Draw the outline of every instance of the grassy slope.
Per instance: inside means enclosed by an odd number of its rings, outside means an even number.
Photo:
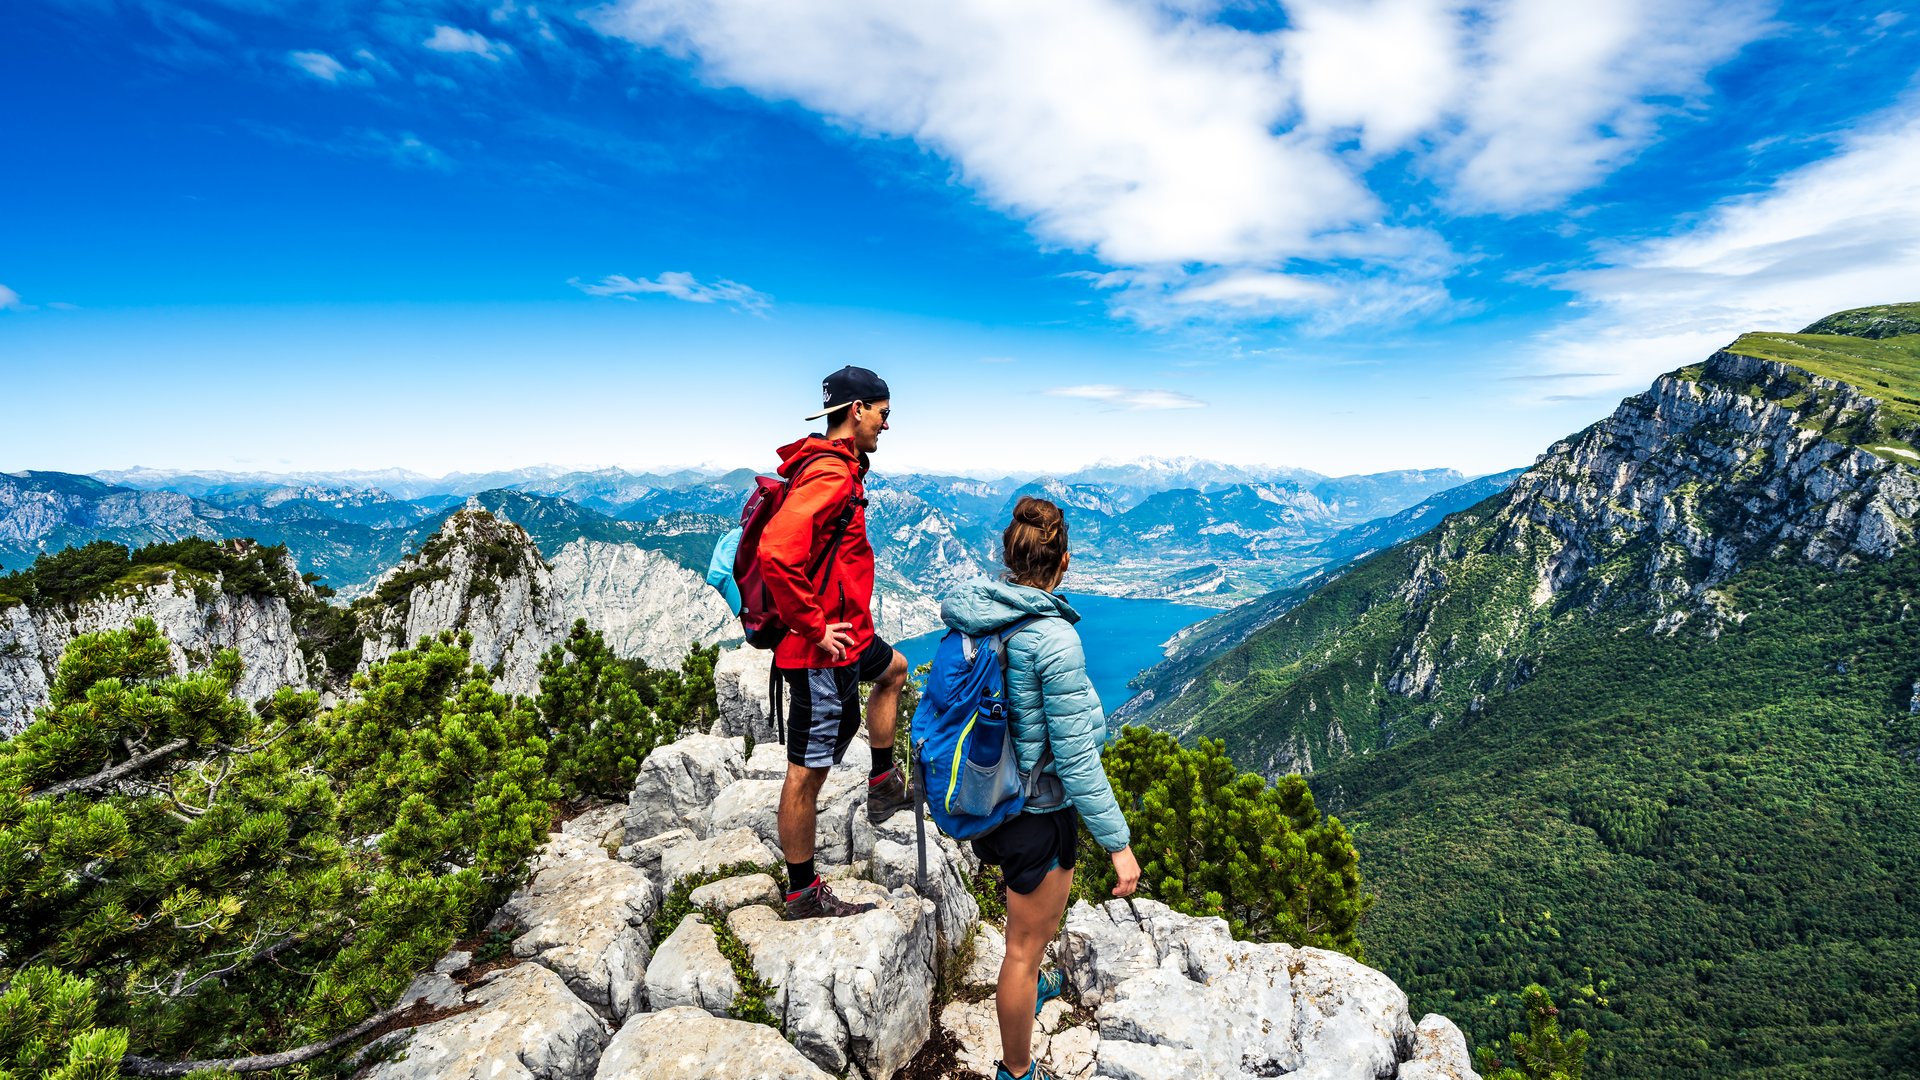
[[[1858,441],[1868,451],[1911,464],[1920,458],[1911,440],[1920,426],[1920,334],[1876,339],[1824,334],[1747,333],[1741,337],[1727,351],[1788,364],[1818,375],[1853,385],[1882,404],[1891,417],[1891,430]]]

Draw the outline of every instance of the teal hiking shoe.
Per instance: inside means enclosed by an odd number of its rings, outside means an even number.
[[[1011,1073],[1003,1063],[996,1061],[996,1080],[1057,1080],[1056,1076],[1039,1063],[1037,1059],[1032,1062],[1028,1071],[1017,1076]]]
[[[1059,996],[1064,988],[1064,974],[1058,968],[1042,970],[1038,975],[1035,1011],[1035,1016],[1038,1017],[1043,1006],[1049,1001]]]

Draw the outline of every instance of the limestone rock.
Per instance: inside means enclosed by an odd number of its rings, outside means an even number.
[[[621,860],[647,870],[657,870],[665,851],[677,845],[698,839],[691,830],[681,828],[672,830],[621,846],[615,856]]]
[[[746,779],[784,779],[787,773],[788,765],[785,746],[776,742],[758,742],[747,759],[745,771]]]
[[[377,1063],[365,1075],[366,1080],[587,1080],[608,1040],[604,1023],[568,989],[559,976],[538,964],[523,964],[502,971],[466,994],[465,1001],[476,1009],[390,1037],[404,1039],[405,1058]]]
[[[627,808],[624,804],[608,804],[594,807],[563,823],[561,831],[567,835],[579,837],[611,852],[619,848],[624,841],[625,823]]]
[[[787,922],[767,907],[749,906],[729,915],[729,927],[750,952],[755,972],[775,990],[768,1007],[783,1020],[789,1039],[814,1063],[835,1074],[853,1069],[868,1080],[886,1080],[914,1057],[930,1032],[930,1010],[934,987],[934,926],[932,905],[905,889],[886,894],[860,882],[847,882],[836,887],[849,900],[878,902],[874,910],[843,918]]]
[[[1465,1037],[1451,1020],[1438,1014],[1428,1014],[1416,1025],[1412,1058],[1401,1066],[1398,1080],[1480,1080],[1480,1076],[1473,1068]]]
[[[855,737],[841,765],[831,768],[817,799],[815,860],[826,867],[848,866],[868,858],[873,850],[874,827],[866,819],[867,776],[870,754],[865,740]],[[743,778],[729,785],[712,799],[707,826],[709,835],[742,827],[751,831],[771,848],[778,852],[778,803],[784,780]]]
[[[1061,959],[1084,1004],[1096,1004],[1100,1029],[1099,1076],[1120,1078],[1191,1074],[1231,1078],[1285,1075],[1303,1080],[1363,1080],[1392,1075],[1413,1047],[1414,1033],[1403,992],[1384,975],[1341,954],[1318,949],[1233,941],[1223,920],[1184,917],[1153,901],[1111,901],[1097,908],[1078,902],[1068,914]]]
[[[781,859],[777,849],[765,843],[748,828],[736,828],[704,840],[692,840],[667,849],[661,857],[660,876],[663,889],[669,891],[684,878],[711,873],[740,864],[766,865],[779,863]]]
[[[551,559],[550,581],[567,626],[578,618],[602,633],[609,647],[619,656],[641,659],[653,666],[678,669],[692,642],[707,646],[739,635],[739,624],[718,592],[668,554],[630,544],[604,542],[581,537],[566,544]]]
[[[697,912],[689,914],[661,945],[647,969],[646,989],[649,1002],[656,1011],[687,1006],[697,1008],[716,1016],[726,1016],[741,988],[730,963],[720,952],[713,930]]]
[[[974,941],[974,951],[970,964],[962,976],[963,985],[976,988],[992,988],[997,986],[1000,970],[1005,958],[1005,936],[999,929],[983,921],[978,925]]]
[[[709,810],[721,790],[743,778],[744,766],[740,742],[706,735],[691,735],[653,750],[643,763],[630,792],[626,834],[630,838],[646,838],[678,828],[687,828],[697,836],[708,836]]]
[[[613,859],[593,841],[558,833],[536,859],[534,878],[511,897],[496,919],[524,928],[513,944],[514,954],[553,969],[576,995],[617,1021],[645,1008],[644,982],[650,947],[651,922],[657,906],[657,889],[651,876],[636,867]]]
[[[713,908],[727,913],[750,904],[782,905],[785,897],[779,885],[769,874],[757,873],[728,878],[709,883],[690,891],[689,899],[695,908],[702,909]]]
[[[947,837],[929,820],[926,825],[927,897],[935,902],[940,955],[943,962],[973,935],[980,918],[979,906],[968,885],[980,866],[969,844]],[[881,824],[872,849],[869,872],[871,879],[885,888],[912,887],[917,890],[919,852],[912,811],[903,809]]]
[[[772,670],[772,657],[769,651],[743,645],[722,651],[715,665],[714,676],[719,712],[712,734],[737,737],[751,734],[757,743],[780,749],[772,721],[769,678]]]
[[[596,1080],[654,1080],[658,1078],[725,1078],[729,1080],[831,1080],[831,1076],[811,1063],[773,1029],[760,1024],[717,1018],[695,1008],[675,1008],[635,1018],[622,1027],[600,1060]]]
[[[413,647],[421,637],[453,629],[472,635],[469,651],[474,663],[496,673],[495,687],[502,692],[532,696],[539,691],[538,662],[547,649],[564,639],[568,623],[547,568],[532,540],[516,525],[485,510],[472,500],[417,551],[383,575],[372,591],[377,599],[382,586],[395,581],[414,581],[400,595],[362,609],[361,627],[367,637],[361,663],[362,670],[395,652]]]
[[[177,673],[204,666],[217,650],[232,648],[239,653],[244,669],[233,696],[251,702],[285,687],[308,688],[311,681],[286,602],[277,597],[241,595],[222,591],[219,580],[167,572],[153,584],[111,589],[69,611],[64,605],[36,606],[13,604],[0,607],[0,738],[12,737],[33,721],[35,712],[49,704],[51,687],[66,647],[79,635],[128,627],[138,618],[152,618],[166,637],[171,665]],[[282,569],[295,580],[288,587],[306,590],[289,560]]]
[[[1034,1020],[1031,1056],[1047,1064],[1060,1080],[1086,1080],[1093,1075],[1098,1036],[1091,1028],[1063,1026],[1071,1010],[1058,999],[1048,1003]],[[995,1001],[991,998],[978,1002],[949,1002],[940,1013],[940,1024],[958,1043],[957,1057],[962,1068],[970,1075],[992,1078],[1002,1050]]]

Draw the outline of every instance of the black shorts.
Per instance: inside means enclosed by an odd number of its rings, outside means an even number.
[[[876,636],[855,662],[841,667],[795,669],[779,668],[785,691],[787,757],[790,763],[811,768],[826,768],[840,763],[861,722],[859,683],[879,680],[893,663],[894,649]]]
[[[973,841],[974,851],[983,862],[1000,866],[1008,889],[1023,895],[1031,894],[1054,868],[1073,869],[1076,863],[1080,816],[1072,806],[1045,813],[1019,813],[986,835]]]

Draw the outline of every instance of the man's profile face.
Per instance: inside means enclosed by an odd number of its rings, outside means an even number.
[[[875,402],[857,402],[854,407],[853,423],[854,429],[853,440],[860,451],[868,453],[876,452],[880,433],[889,428],[887,416],[891,404],[886,399]]]

